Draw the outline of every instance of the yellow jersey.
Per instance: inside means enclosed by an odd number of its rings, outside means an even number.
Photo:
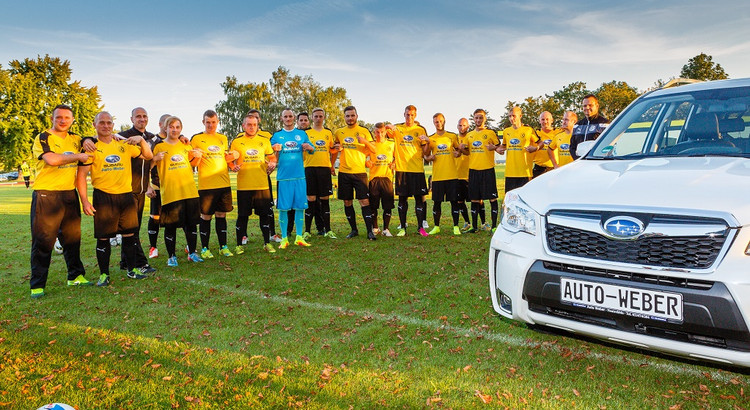
[[[458,175],[453,153],[458,146],[457,134],[446,132],[441,136],[434,134],[429,137],[429,141],[431,152],[435,157],[433,162],[432,181],[442,181],[458,179]]]
[[[496,132],[487,128],[482,130],[474,130],[469,132],[466,137],[468,143],[469,153],[469,169],[480,170],[492,169],[495,165],[495,151],[487,149],[487,144],[499,145],[499,141]]]
[[[560,129],[553,129],[549,132],[545,132],[542,130],[538,130],[536,131],[538,138],[542,140],[544,143],[543,147],[533,153],[533,164],[545,167],[552,167],[553,165],[551,160],[548,154],[549,146],[551,142],[555,135],[561,131]]]
[[[156,166],[160,180],[160,188],[162,204],[164,205],[185,199],[198,197],[198,193],[194,180],[192,167],[189,162],[192,157],[190,153],[191,147],[178,141],[173,144],[171,144],[166,140],[157,144],[153,150],[154,156],[162,152],[166,152],[164,158],[158,162]]]
[[[141,155],[141,150],[139,146],[127,144],[122,140],[118,140],[113,138],[111,142],[105,143],[100,140],[95,143],[96,149],[91,160],[83,165],[91,165],[90,171],[91,175],[91,183],[94,188],[110,194],[120,194],[132,192],[132,166],[131,159]]]
[[[70,132],[63,136],[59,136],[48,131],[39,134],[34,140],[32,148],[33,155],[36,159],[36,179],[34,185],[34,190],[40,190],[63,191],[75,189],[75,181],[78,165],[77,161],[70,163],[57,166],[50,166],[42,158],[45,153],[51,152],[62,155],[67,154],[78,154],[81,150],[81,140],[80,136]]]
[[[536,143],[538,138],[535,132],[531,127],[526,126],[522,126],[517,129],[510,127],[503,130],[503,143],[506,149],[506,160],[505,177],[532,177],[531,166],[533,166],[532,154],[528,154],[525,147]]]
[[[395,163],[396,171],[403,172],[424,173],[423,151],[423,147],[427,142],[420,140],[419,136],[426,136],[427,132],[421,125],[415,124],[411,126],[407,126],[403,123],[395,125],[394,133],[390,133],[395,143]]]
[[[240,165],[240,169],[237,175],[237,190],[261,190],[269,188],[267,174],[266,157],[274,153],[269,140],[258,135],[254,137],[244,137],[233,139],[231,146],[231,150],[239,151],[240,155],[236,162]]]
[[[459,179],[468,181],[469,167],[469,156],[464,155],[460,155],[454,159],[456,166],[458,180]],[[458,135],[457,138],[458,144],[464,144],[469,148],[469,143],[466,135],[462,136]]]
[[[201,133],[194,135],[191,139],[191,146],[202,151],[203,155],[198,166],[198,190],[205,190],[229,187],[230,183],[228,167],[225,157],[228,147],[227,136],[220,134],[209,134]]]
[[[394,142],[387,140],[383,142],[374,142],[375,148],[375,152],[370,152],[370,158],[371,164],[369,175],[369,180],[378,177],[385,177],[393,181],[393,171],[390,167],[390,165],[394,160],[394,148],[395,150]]]
[[[320,132],[312,128],[309,129],[305,130],[314,148],[314,152],[311,154],[305,151],[304,156],[304,167],[331,167],[331,152],[334,142],[333,132],[327,128],[323,128]]]
[[[365,164],[368,151],[366,145],[358,142],[357,136],[361,136],[368,141],[374,141],[370,131],[363,127],[356,125],[354,128],[344,127],[337,129],[334,134],[334,140],[340,144],[341,148],[339,155],[339,171],[343,173],[355,174],[366,173],[366,168]]]
[[[554,150],[558,166],[562,166],[573,162],[573,159],[570,153],[569,148],[570,144],[571,134],[565,130],[561,130],[560,132],[555,135],[549,145],[549,149]]]

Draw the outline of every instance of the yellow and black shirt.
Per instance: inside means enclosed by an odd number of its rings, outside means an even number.
[[[241,153],[237,161],[241,168],[237,175],[237,190],[261,190],[269,188],[267,177],[266,157],[274,153],[269,140],[256,134],[256,137],[247,137],[235,138],[232,142],[231,149]]]
[[[374,141],[370,131],[358,125],[352,128],[343,127],[336,130],[334,134],[334,140],[340,144],[341,148],[339,155],[339,171],[343,173],[356,174],[367,172],[365,164],[368,151],[366,145],[358,142],[357,136],[361,136],[368,141]]]
[[[75,181],[78,163],[74,162],[57,166],[50,166],[42,159],[43,155],[49,152],[63,155],[66,154],[76,154],[80,153],[81,147],[81,140],[80,136],[70,132],[63,136],[59,136],[48,131],[39,134],[35,139],[32,148],[33,155],[36,159],[36,179],[34,185],[34,190],[42,190],[63,191],[75,189]]]
[[[191,146],[202,151],[203,155],[198,166],[198,190],[204,190],[230,187],[230,182],[228,168],[225,157],[228,147],[227,136],[220,134],[209,134],[201,133],[194,135],[191,139]]]
[[[442,181],[458,179],[456,164],[454,159],[453,152],[458,146],[457,134],[446,132],[441,136],[434,134],[429,137],[429,141],[431,152],[435,157],[433,162],[432,181]]]
[[[193,154],[190,153],[191,147],[178,141],[172,144],[166,140],[155,146],[153,152],[155,156],[162,152],[166,153],[163,159],[156,164],[160,179],[160,188],[162,204],[164,205],[185,199],[198,197],[198,193],[194,180],[192,166],[189,164]]]

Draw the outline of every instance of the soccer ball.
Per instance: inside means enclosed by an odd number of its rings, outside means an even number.
[[[59,239],[56,239],[56,241],[54,245],[54,251],[58,254],[62,254],[63,252],[63,248],[60,242],[59,243]]]
[[[38,408],[37,410],[75,410],[75,408],[67,404],[61,403],[52,403],[48,404]]]

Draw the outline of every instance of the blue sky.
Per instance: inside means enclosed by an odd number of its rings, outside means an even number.
[[[129,123],[130,108],[144,106],[151,116],[150,130],[155,131],[158,116],[166,112],[182,117],[187,135],[202,130],[200,114],[223,98],[220,83],[230,74],[245,82],[264,82],[278,66],[286,66],[293,74],[312,75],[320,84],[345,87],[363,120],[402,122],[404,105],[411,104],[418,106],[418,119],[432,133],[431,116],[437,111],[445,112],[448,130],[454,130],[458,117],[467,116],[477,107],[487,108],[493,118],[500,118],[507,102],[553,92],[574,81],[585,81],[591,89],[611,80],[625,81],[643,91],[657,80],[676,76],[688,59],[702,52],[712,55],[732,78],[750,77],[750,3],[743,1],[634,1],[628,2],[452,1],[350,1],[346,0],[197,2],[189,1],[71,2],[48,1],[4,2],[0,25],[0,62],[5,68],[10,60],[48,54],[71,61],[74,79],[88,86],[97,85],[106,109],[115,115],[117,125]]]

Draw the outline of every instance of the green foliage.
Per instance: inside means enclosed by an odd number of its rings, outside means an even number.
[[[612,81],[607,83],[603,83],[594,93],[598,98],[600,103],[600,111],[603,115],[611,120],[627,107],[628,104],[637,98],[640,94],[636,88],[629,86],[626,82],[620,81]]]
[[[57,104],[66,104],[72,107],[76,121],[70,131],[83,135],[91,135],[94,131],[92,123],[95,115],[100,109],[100,98],[97,87],[86,87],[81,85],[79,81],[70,82],[72,72],[68,61],[46,55],[35,59],[14,60],[10,62],[8,69],[0,69],[0,161],[8,168],[14,168],[31,155],[31,147],[35,136],[50,127],[52,110]]]
[[[343,109],[352,102],[346,96],[346,89],[339,87],[323,87],[310,76],[291,75],[289,70],[282,66],[273,72],[267,83],[252,83],[240,84],[235,76],[227,77],[225,82],[221,84],[226,99],[219,102],[216,106],[216,111],[220,116],[223,124],[221,132],[229,136],[233,136],[242,131],[241,126],[242,120],[250,109],[254,108],[260,110],[265,130],[281,129],[280,116],[283,109],[289,107],[297,113],[303,111],[310,113],[316,107],[323,108],[326,112],[326,126],[332,129],[344,126]]]
[[[679,77],[701,80],[704,81],[725,79],[729,78],[721,65],[712,61],[712,56],[703,53],[701,53],[687,61],[689,62],[683,66]]]

